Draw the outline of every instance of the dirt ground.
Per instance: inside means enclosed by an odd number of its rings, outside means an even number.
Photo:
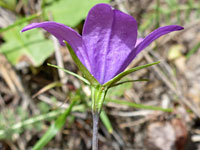
[[[165,0],[114,0],[110,2],[112,6],[132,15],[137,20],[139,29],[139,36],[144,37],[159,26],[171,24],[177,24],[183,26],[184,30],[166,35],[158,39],[143,51],[129,66],[129,68],[154,62],[160,60],[160,64],[142,70],[131,74],[127,78],[132,80],[143,79],[148,79],[148,81],[142,82],[128,83],[109,91],[107,98],[114,99],[170,109],[170,112],[159,111],[148,109],[139,109],[112,102],[106,102],[103,108],[107,114],[113,129],[110,134],[104,124],[100,121],[99,130],[99,150],[200,150],[200,42],[200,2],[197,0],[178,0],[179,7],[170,7]],[[69,106],[70,99],[70,95],[79,95],[81,99],[78,109],[73,111],[68,118],[65,126],[43,149],[48,150],[91,150],[92,126],[92,115],[89,107],[90,95],[89,87],[71,75],[60,73],[57,69],[47,66],[47,63],[57,64],[57,60],[55,54],[51,56],[39,67],[30,66],[26,57],[22,59],[22,62],[16,65],[11,65],[4,54],[0,53],[0,150],[29,150],[38,141],[58,115],[50,113],[56,110],[62,111]],[[17,1],[18,10],[13,12],[7,9],[0,7],[0,27],[3,28],[14,22],[17,15],[26,15],[25,9],[31,9],[35,12],[39,11],[37,7],[27,5],[21,7],[21,0]],[[65,47],[60,47],[60,51],[64,68],[80,74],[77,68]],[[52,83],[58,83],[62,83],[62,86],[55,86],[42,92],[41,89]],[[84,20],[77,26],[77,30],[81,32]],[[0,47],[5,41],[0,33]],[[46,114],[48,115],[40,120],[36,116]],[[33,119],[33,123],[22,124],[29,119]],[[30,3],[38,4],[40,0],[35,0]]]

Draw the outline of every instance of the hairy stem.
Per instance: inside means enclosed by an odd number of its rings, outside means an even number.
[[[99,113],[97,111],[93,111],[92,113],[93,117],[93,131],[92,146],[92,150],[98,150],[98,129],[99,117]]]

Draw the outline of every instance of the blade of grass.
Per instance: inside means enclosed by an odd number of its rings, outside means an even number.
[[[0,139],[2,139],[7,138],[7,137],[9,133],[13,134],[20,129],[25,128],[26,126],[34,124],[41,121],[46,120],[57,117],[58,116],[62,114],[63,114],[64,110],[65,109],[57,109],[59,110],[55,110],[48,113],[43,114],[33,117],[30,118],[26,120],[24,120],[13,125],[9,125],[9,128],[4,129],[0,130]],[[81,112],[85,109],[84,106],[85,105],[78,105],[73,107],[72,111],[81,111]]]
[[[2,139],[6,137],[7,133],[15,133],[16,130],[23,128],[27,126],[38,122],[44,120],[48,119],[53,118],[63,113],[64,111],[65,110],[62,109],[58,110],[52,111],[46,114],[39,115],[35,117],[33,117],[29,119],[22,121],[13,125],[9,128],[8,129],[0,130],[0,139]]]
[[[75,96],[75,97],[72,101],[70,105],[65,111],[62,115],[59,116],[55,122],[55,124],[54,122],[51,126],[38,142],[34,145],[33,150],[39,150],[43,148],[57,133],[64,125],[66,121],[66,119],[69,115],[73,107],[76,103],[79,98],[79,96]]]
[[[1,0],[0,3],[1,8],[2,7],[13,11],[15,8],[15,6],[8,4]]]
[[[87,80],[81,76],[80,76],[77,74],[63,68],[56,65],[50,64],[48,63],[47,65],[55,68],[60,69],[67,73],[76,77],[84,82],[89,85],[91,84],[87,81],[89,80]]]
[[[156,3],[156,15],[155,13],[156,17],[156,24],[155,28],[161,27],[160,26],[160,0],[157,0]]]
[[[105,111],[102,109],[100,116],[101,120],[106,128],[108,132],[112,134],[113,130],[113,128],[109,119]]]
[[[55,82],[51,83],[47,85],[41,89],[35,94],[31,97],[34,98],[43,93],[49,90],[50,89],[55,88],[53,87],[58,87],[62,86],[62,83],[58,82]]]
[[[188,59],[196,52],[197,52],[197,51],[200,47],[200,42],[192,48],[186,55],[187,60]]]
[[[10,25],[7,27],[0,29],[0,33],[4,32],[17,26],[22,24],[23,23],[30,21],[35,18],[39,17],[41,14],[42,13],[38,13],[36,14],[35,14],[25,18],[23,18]]]
[[[135,108],[141,109],[154,110],[166,112],[172,112],[173,110],[169,108],[166,109],[161,107],[151,106],[141,104],[137,104],[135,103],[122,100],[110,99],[106,99],[106,102],[110,102],[122,105],[124,105]]]
[[[186,4],[188,8],[185,12],[185,18],[188,22],[190,18],[190,14],[192,10],[193,6],[193,0],[188,0],[188,2]]]
[[[197,4],[197,8],[196,15],[199,19],[200,13],[200,0]]]

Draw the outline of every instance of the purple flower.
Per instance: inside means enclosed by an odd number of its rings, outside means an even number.
[[[90,72],[102,85],[123,71],[140,52],[155,40],[161,36],[173,31],[182,30],[183,27],[176,25],[172,25],[161,27],[150,33],[147,37],[142,40],[137,41],[137,23],[135,19],[131,16],[112,8],[110,5],[104,4],[98,4],[91,9],[87,17],[84,25],[83,30],[82,36],[80,35],[74,30],[69,27],[59,23],[48,21],[50,22],[34,23],[29,25],[23,28],[22,32],[35,28],[42,28],[54,35],[59,41],[62,46],[66,44],[62,41],[67,41],[72,48],[75,52],[77,56],[83,64]]]

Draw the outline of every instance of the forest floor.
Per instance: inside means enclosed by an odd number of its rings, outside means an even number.
[[[179,2],[166,0],[135,0],[115,0],[110,3],[112,6],[132,15],[138,21],[139,33],[139,37],[144,37],[158,27],[171,24],[175,24],[183,26],[184,30],[166,35],[158,39],[142,52],[129,66],[129,68],[157,61],[162,61],[159,64],[139,71],[131,74],[127,78],[132,80],[143,79],[148,79],[148,81],[124,84],[109,91],[103,109],[110,121],[111,125],[110,132],[101,121],[99,127],[99,150],[200,150],[200,41],[200,4],[198,0],[179,0]],[[58,64],[59,58],[54,54],[47,58],[45,62],[38,67],[32,66],[26,56],[21,58],[20,63],[12,65],[4,54],[0,52],[0,150],[27,150],[31,148],[49,128],[51,124],[69,105],[71,97],[78,95],[81,100],[68,118],[64,127],[45,147],[45,149],[58,150],[87,150],[91,149],[92,128],[92,117],[90,107],[90,92],[89,87],[74,77],[54,68],[47,66],[47,63]],[[21,0],[16,3],[16,10],[13,11],[0,7],[0,27],[4,28],[14,21],[17,15],[26,15],[26,10],[31,8],[35,12],[40,10],[36,7],[40,0],[30,3],[35,3],[35,7],[27,5],[21,5]],[[62,58],[61,64],[67,69],[80,74],[77,68],[65,47],[57,47],[60,55]],[[169,109],[169,112],[151,109],[140,109],[123,104],[117,103],[115,100],[125,101],[133,103]],[[6,42],[3,35],[0,34],[0,46]],[[83,21],[75,28],[81,32]]]

